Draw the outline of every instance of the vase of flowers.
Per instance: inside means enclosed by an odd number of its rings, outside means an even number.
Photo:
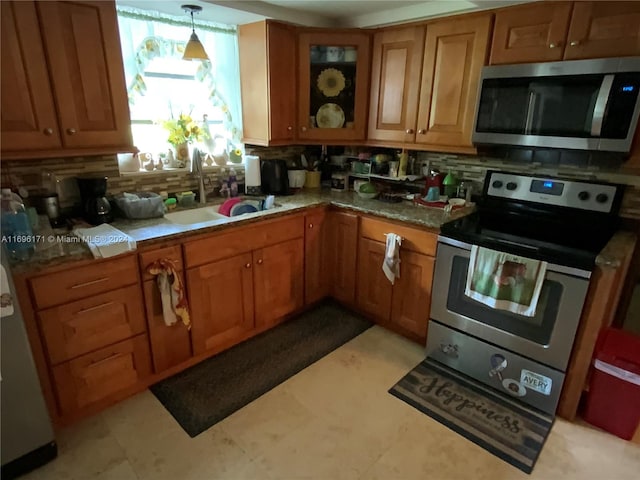
[[[200,125],[192,119],[191,115],[185,114],[180,114],[178,119],[171,119],[163,122],[163,126],[169,133],[168,141],[174,148],[176,153],[175,158],[180,163],[187,163],[189,159],[189,144],[201,141],[206,138],[206,133]]]

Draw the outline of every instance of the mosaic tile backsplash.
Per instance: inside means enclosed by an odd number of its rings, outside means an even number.
[[[57,190],[60,195],[61,208],[72,206],[79,199],[74,177],[81,175],[103,175],[108,177],[108,193],[113,194],[124,192],[147,191],[174,193],[189,190],[198,191],[198,178],[187,170],[159,171],[120,175],[118,168],[117,156],[113,155],[79,158],[67,158],[25,161],[9,161],[1,163],[1,186],[24,187],[31,193],[37,193],[52,173],[55,177]],[[640,174],[629,174],[618,170],[606,171],[595,167],[561,166],[549,166],[533,163],[516,163],[503,161],[497,158],[427,152],[410,153],[417,158],[416,168],[422,165],[445,172],[451,169],[463,180],[473,181],[480,189],[487,169],[529,172],[591,180],[599,180],[628,185],[621,209],[621,216],[640,220]],[[318,147],[291,146],[277,147],[263,147],[246,145],[246,153],[259,156],[263,159],[282,158],[291,164],[299,162],[301,153]],[[235,168],[239,184],[244,182],[244,166],[228,164],[224,167],[212,166],[205,169],[207,196],[217,196],[221,180],[228,177],[230,167]]]
[[[40,193],[51,174],[54,176],[61,208],[70,208],[79,198],[75,177],[80,176],[108,176],[108,194],[116,194],[124,192],[152,191],[157,193],[163,191],[172,193],[198,189],[198,178],[187,170],[164,170],[120,175],[115,154],[95,157],[82,157],[26,161],[8,161],[2,163],[1,174],[1,186],[24,187],[32,194]],[[228,178],[230,167],[234,168],[239,183],[244,183],[244,165],[230,164],[224,167],[213,166],[205,168],[207,197],[218,195],[221,180]]]

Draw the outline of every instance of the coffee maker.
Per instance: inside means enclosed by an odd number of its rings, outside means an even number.
[[[113,219],[110,203],[106,197],[107,183],[107,177],[77,177],[77,181],[80,193],[82,205],[82,215],[84,219],[93,225],[97,225],[111,222]]]

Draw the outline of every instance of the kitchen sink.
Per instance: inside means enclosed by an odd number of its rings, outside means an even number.
[[[187,225],[211,222],[222,219],[226,219],[230,218],[216,212],[216,207],[203,207],[200,208],[175,212],[165,214],[164,218],[173,223],[183,225]]]

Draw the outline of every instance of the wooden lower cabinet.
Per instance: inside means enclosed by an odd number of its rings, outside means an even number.
[[[254,328],[253,258],[251,253],[247,253],[187,270],[187,286],[190,301],[192,328],[191,334],[194,354],[199,354],[211,350],[220,348],[245,334]]]
[[[329,276],[331,295],[339,301],[348,305],[355,305],[356,270],[358,235],[358,215],[349,213],[330,211],[329,216],[329,236],[327,248],[331,267],[331,272]]]
[[[276,324],[285,315],[301,308],[304,303],[303,277],[304,253],[304,243],[301,237],[187,270],[187,285],[191,307],[192,325],[192,342],[194,354],[200,354],[212,350],[221,350],[245,338],[252,330]]]
[[[149,352],[148,339],[146,335],[140,335],[93,352],[52,368],[56,391],[62,415],[72,414],[81,409],[86,408],[119,392],[135,386],[151,374],[151,364]]]
[[[328,277],[330,270],[328,261],[329,253],[327,246],[328,238],[328,228],[327,213],[325,209],[310,213],[305,216],[305,236],[304,253],[305,263],[304,267],[305,277],[305,304],[312,304],[320,300],[329,294],[329,281]]]
[[[38,313],[39,323],[49,355],[50,363],[56,365],[99,348],[145,332],[145,316],[137,285],[130,286],[44,310]]]
[[[358,256],[357,279],[357,288],[356,301],[358,308],[379,320],[388,321],[390,317],[392,298],[392,285],[384,274],[381,267],[384,259],[385,251],[385,244],[364,238],[359,240]]]
[[[143,285],[143,289],[148,331],[154,370],[155,374],[161,372],[171,367],[178,365],[192,356],[191,339],[190,332],[181,320],[170,326],[166,325],[164,319],[160,292],[157,283],[156,277],[145,271],[154,261],[163,259],[171,261],[181,278],[186,290],[186,283],[184,277],[182,255],[180,245],[176,245],[147,251],[139,254],[139,261]]]
[[[143,284],[148,331],[154,368],[154,372],[158,373],[189,359],[192,355],[190,333],[186,326],[179,321],[170,326],[165,325],[160,293],[155,280],[147,280]]]
[[[401,251],[401,276],[396,281],[393,290],[391,313],[391,323],[396,325],[416,335],[422,343],[426,342],[427,329],[429,318],[431,299],[432,281],[435,261],[432,257],[409,251]]]
[[[368,217],[361,217],[358,250],[357,287],[357,308],[381,324],[423,344],[425,343],[429,318],[437,236],[435,233],[384,220]],[[396,278],[393,285],[385,276],[382,269],[386,246],[384,242],[385,233],[394,232],[403,238],[400,250],[400,276]]]
[[[255,317],[257,327],[274,325],[286,315],[300,309],[304,304],[304,276],[303,272],[304,260],[304,242],[302,238],[298,238],[260,249],[253,252],[253,259],[254,269],[253,273]]]

